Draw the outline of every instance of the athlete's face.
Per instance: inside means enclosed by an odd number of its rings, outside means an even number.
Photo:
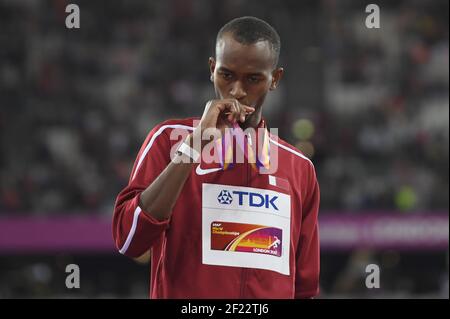
[[[274,58],[270,44],[266,41],[262,41],[252,44],[246,45],[238,42],[229,34],[224,34],[218,42],[216,46],[216,59],[211,57],[209,60],[210,70],[217,97],[221,99],[230,98],[234,98],[243,104],[254,107],[258,111],[261,107],[269,90],[274,90],[277,86],[283,72],[283,68],[276,68],[274,65]]]

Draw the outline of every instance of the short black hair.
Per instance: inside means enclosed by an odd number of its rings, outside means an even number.
[[[218,32],[216,40],[216,45],[225,33],[230,33],[237,42],[244,44],[253,44],[262,41],[268,41],[274,54],[275,62],[274,60],[276,66],[278,63],[281,45],[280,37],[275,29],[269,24],[263,20],[252,16],[245,16],[243,17],[235,18],[224,25]]]

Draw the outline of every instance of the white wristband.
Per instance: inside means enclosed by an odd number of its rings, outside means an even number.
[[[181,143],[180,147],[177,150],[177,152],[180,152],[186,155],[192,159],[196,162],[200,156],[200,153],[185,143]]]

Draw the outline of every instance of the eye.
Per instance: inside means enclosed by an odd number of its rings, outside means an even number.
[[[228,72],[221,72],[220,74],[222,77],[223,78],[226,80],[228,80],[232,79],[232,74]]]
[[[255,76],[250,76],[248,79],[248,81],[251,83],[255,83],[253,84],[258,83],[259,83],[261,79],[259,78],[261,77]]]

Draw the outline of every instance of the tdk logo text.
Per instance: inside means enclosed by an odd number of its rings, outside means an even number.
[[[252,192],[236,191],[232,191],[231,193],[238,196],[238,205],[244,205],[244,201],[248,201],[248,205],[252,207],[263,207],[268,208],[272,207],[276,210],[279,210],[275,203],[279,196],[271,196],[267,194],[263,195],[256,193]],[[219,194],[217,198],[220,204],[231,204],[233,198],[229,191],[223,189]]]

